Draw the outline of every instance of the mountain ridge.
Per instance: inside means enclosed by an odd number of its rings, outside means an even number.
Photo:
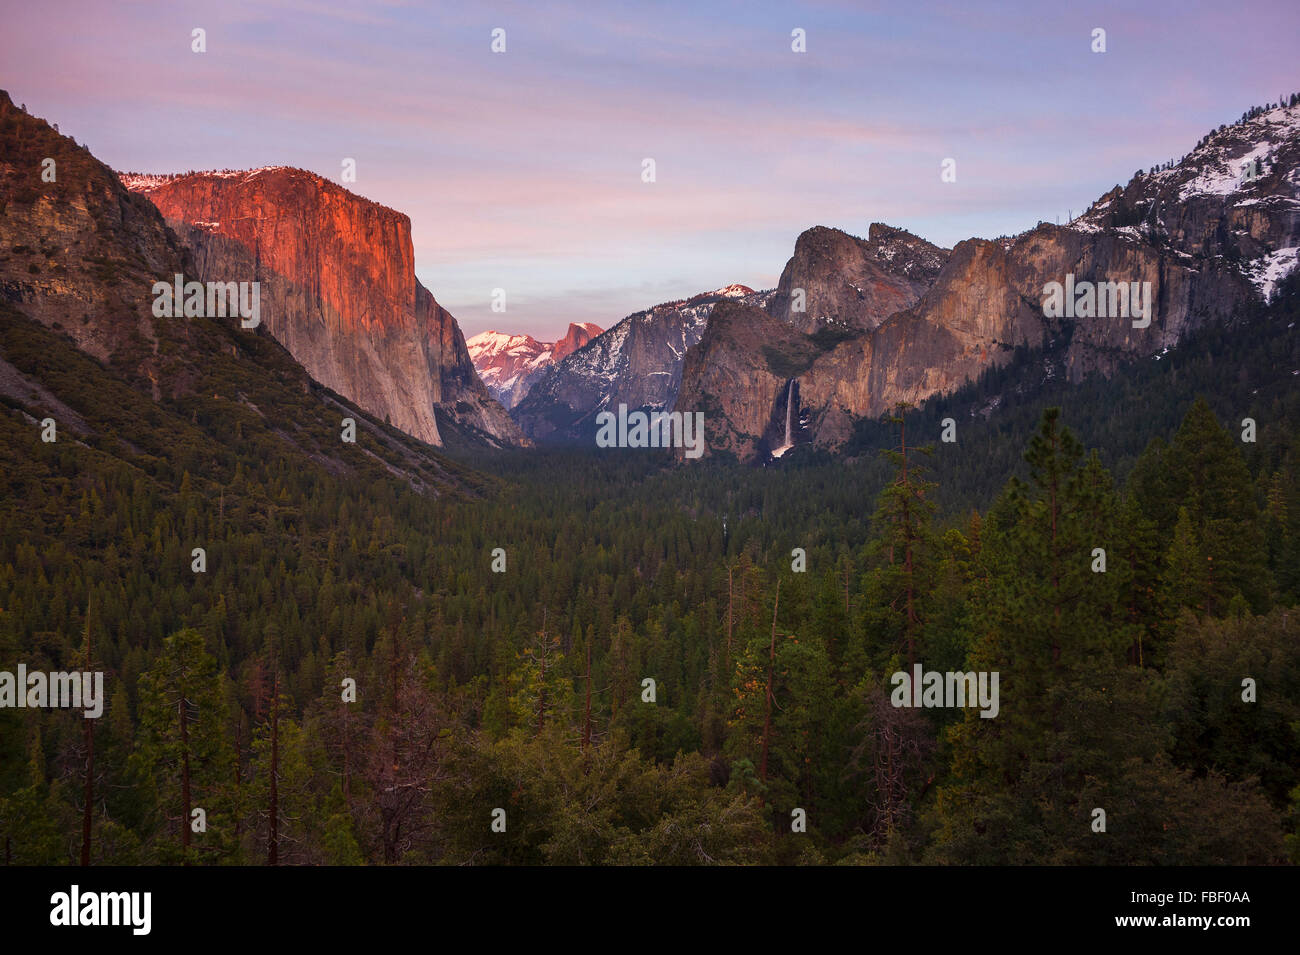
[[[722,301],[766,302],[772,291],[755,291],[744,285],[733,283],[714,290],[660,304],[629,315],[585,345],[547,369],[532,386],[527,396],[510,411],[525,433],[534,440],[565,443],[592,439],[596,430],[596,416],[605,409],[625,404],[632,408],[661,410],[671,406],[677,394],[683,360],[689,348],[699,340],[711,309]]]
[[[176,275],[201,276],[191,249],[182,243],[151,202],[128,191],[109,167],[44,121],[16,108],[6,92],[0,90],[0,401],[10,413],[4,417],[6,471],[59,474],[78,460],[119,473],[134,474],[150,493],[173,490],[187,476],[209,488],[228,488],[231,507],[246,491],[236,459],[248,458],[263,475],[290,468],[307,480],[399,480],[421,494],[463,493],[477,479],[418,440],[384,424],[314,380],[264,328],[242,327],[238,317],[166,316],[154,312],[153,283]],[[345,417],[355,421],[356,442],[340,440]],[[47,417],[54,428],[48,445],[34,436]],[[50,161],[53,179],[41,176]]]
[[[203,272],[226,278],[256,274],[262,284],[263,322],[317,380],[352,399],[374,414],[434,446],[444,443],[438,425],[439,414],[482,436],[488,444],[519,444],[523,436],[478,378],[458,324],[416,277],[409,216],[355,194],[313,172],[286,165],[256,169],[166,175],[118,174],[124,185],[153,203],[193,253]]]
[[[545,369],[558,362],[603,333],[603,329],[593,323],[569,323],[564,337],[552,342],[540,342],[530,335],[505,333],[490,329],[467,339],[467,348],[480,378],[491,393],[508,409],[518,404]]]
[[[1300,231],[1300,104],[1267,109],[1211,134],[1179,163],[1143,175],[1105,193],[1081,216],[1064,227],[1043,223],[1012,238],[964,240],[944,255],[929,287],[911,302],[871,324],[899,295],[898,283],[879,281],[871,288],[886,303],[882,306],[847,278],[874,269],[860,239],[818,226],[802,234],[770,310],[804,338],[772,344],[737,332],[734,317],[715,331],[711,321],[696,347],[705,357],[687,362],[674,411],[706,411],[707,447],[761,462],[783,441],[784,393],[789,378],[797,377],[803,440],[834,450],[847,441],[859,419],[877,417],[899,402],[918,404],[975,379],[984,369],[1007,362],[1015,348],[1064,344],[1042,373],[1062,375],[1074,382],[1169,348],[1196,329],[1241,315],[1295,268]],[[1128,282],[1151,291],[1154,316],[1146,328],[1121,317],[1051,317],[1042,303],[1048,283],[1068,281],[1072,284]],[[809,301],[831,303],[793,320],[787,304],[796,281],[810,286]],[[1230,172],[1253,159],[1262,166],[1249,176]]]

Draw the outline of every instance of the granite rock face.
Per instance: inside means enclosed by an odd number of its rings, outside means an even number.
[[[1296,267],[1300,233],[1300,107],[1276,108],[1211,134],[1176,165],[1135,176],[1126,187],[1115,187],[1067,227],[1047,224],[1001,240],[967,239],[946,253],[892,228],[873,226],[869,241],[819,227],[802,234],[768,310],[776,325],[750,312],[717,311],[688,358],[674,411],[704,410],[709,448],[749,460],[766,460],[782,443],[789,378],[797,379],[797,440],[833,449],[850,436],[855,419],[879,416],[899,402],[914,404],[955,389],[1008,358],[1016,346],[1048,347],[1061,354],[1060,366],[1043,370],[1076,381],[1091,373],[1109,374],[1122,363],[1159,353],[1208,323],[1230,323],[1268,298],[1278,280]],[[1095,291],[1091,306],[1072,298],[1070,310],[1048,308],[1051,284]],[[1130,293],[1127,304],[1149,304],[1149,321],[1114,309],[1121,289]],[[807,313],[791,312],[791,290],[805,289]]]
[[[416,279],[409,218],[306,171],[281,166],[245,172],[214,172],[167,176],[122,175],[123,184],[155,204],[192,253],[196,268],[203,281],[259,281],[261,323],[318,381],[404,431],[431,444],[441,445],[440,414],[490,443],[519,443],[523,436],[478,378],[457,322]]]
[[[658,306],[630,315],[545,371],[522,402],[511,411],[526,435],[538,441],[569,442],[594,440],[597,414],[607,409],[615,411],[623,403],[630,409],[661,410],[673,406],[682,377],[682,364],[689,348],[699,341],[710,313],[719,303],[740,302],[764,304],[771,292],[756,292],[742,285],[729,286]]]
[[[579,349],[603,332],[601,328],[591,323],[570,323],[563,338],[552,344],[550,358],[551,362],[558,362]]]
[[[812,338],[756,306],[729,302],[715,307],[701,341],[687,353],[682,373],[682,385],[673,410],[704,413],[705,448],[710,452],[723,452],[743,460],[778,446],[784,433],[784,405],[790,378],[801,378],[820,352]]]
[[[770,313],[803,332],[811,335],[823,329],[844,334],[867,332],[879,326],[886,317],[916,302],[933,283],[950,253],[901,229],[874,222],[865,241],[837,229],[818,226],[801,233],[769,305]],[[802,290],[802,311],[797,290]]]
[[[470,491],[444,457],[419,441],[369,419],[356,404],[321,387],[264,328],[243,328],[238,317],[156,313],[155,284],[172,281],[177,273],[201,280],[201,265],[150,200],[126,190],[116,173],[69,137],[17,107],[0,90],[0,328],[0,395],[10,412],[36,426],[47,414],[56,421],[58,440],[88,441],[104,459],[134,470],[146,484],[161,486],[180,478],[166,462],[174,452],[211,474],[229,476],[230,461],[212,447],[241,445],[240,426],[256,417],[261,438],[277,442],[283,461],[337,475],[385,473],[404,480],[419,494]],[[70,355],[59,336],[96,361],[82,363],[78,375],[47,351],[53,345]],[[364,439],[353,446],[339,441],[339,420],[353,416]],[[149,396],[144,409],[130,392]],[[175,440],[196,442],[180,449]],[[58,334],[35,330],[37,323]]]
[[[540,342],[528,334],[509,334],[491,330],[480,333],[467,340],[469,353],[480,378],[491,393],[508,409],[517,405],[546,370],[602,333],[602,328],[591,323],[570,323],[564,337],[553,343]]]
[[[184,349],[161,348],[163,339],[185,341],[195,330],[189,325],[154,318],[150,290],[159,277],[187,268],[187,253],[150,203],[125,191],[113,172],[72,140],[14,105],[6,92],[0,91],[0,299],[41,323],[66,334],[81,349],[135,383],[151,390],[154,396],[184,393],[193,377]],[[43,177],[49,159],[53,182]]]

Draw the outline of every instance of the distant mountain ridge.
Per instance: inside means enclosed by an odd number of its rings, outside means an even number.
[[[1183,159],[1139,172],[1064,226],[1042,222],[1017,236],[966,240],[946,250],[895,226],[872,222],[865,238],[818,225],[800,234],[775,290],[731,285],[636,312],[607,330],[575,323],[556,344],[487,331],[467,344],[455,320],[415,278],[409,218],[305,170],[283,166],[169,175],[110,174],[84,150],[63,150],[64,161],[87,181],[80,225],[11,160],[3,181],[6,221],[0,228],[0,297],[127,376],[142,376],[157,397],[195,378],[183,355],[162,347],[136,284],[144,276],[260,283],[263,325],[315,379],[378,418],[430,444],[444,444],[444,430],[486,445],[589,441],[601,410],[629,409],[705,411],[710,448],[759,462],[807,443],[838,449],[861,420],[878,416],[899,402],[919,404],[1007,363],[1017,348],[1042,351],[1041,375],[1075,382],[1137,359],[1161,354],[1201,327],[1234,321],[1267,300],[1300,261],[1300,97],[1287,104],[1256,109],[1206,135]],[[1077,288],[1130,283],[1153,291],[1150,326],[1084,311],[1053,315],[1043,308],[1044,289],[1059,282]],[[4,97],[3,110],[11,154],[26,148],[13,131],[48,139]]]
[[[745,302],[765,305],[772,292],[758,292],[737,283],[633,313],[545,371],[511,413],[529,439],[564,443],[594,439],[597,414],[625,403],[630,408],[662,410],[673,405],[681,378],[681,368],[687,352],[700,339],[710,312],[720,302]]]
[[[489,329],[466,340],[468,351],[481,380],[491,393],[508,409],[514,407],[527,393],[531,386],[547,368],[563,359],[602,333],[603,329],[592,323],[570,323],[565,335],[556,342],[543,343],[526,334],[511,334]]]
[[[1052,351],[1040,374],[1079,383],[1089,373],[1109,374],[1121,363],[1161,353],[1206,324],[1233,321],[1257,307],[1296,266],[1300,237],[1300,101],[1251,112],[1239,123],[1215,130],[1181,161],[1135,175],[1127,186],[1110,190],[1068,226],[1041,224],[1015,237],[961,241],[949,253],[903,239],[904,266],[896,272],[891,259],[869,249],[878,238],[885,248],[899,245],[901,230],[876,229],[866,241],[818,227],[803,234],[766,313],[732,306],[717,309],[685,363],[674,410],[706,412],[707,447],[748,460],[770,460],[772,451],[785,444],[785,420],[799,421],[794,441],[835,449],[850,437],[856,421],[878,416],[900,401],[918,405],[933,395],[949,393],[990,367],[1005,364],[1018,346]],[[1141,329],[1124,317],[1047,317],[1043,306],[1044,288],[1068,280],[1072,283],[1150,283],[1154,318]],[[804,288],[807,310],[800,314],[789,307],[795,288]],[[799,406],[788,416],[784,405],[793,393]]]

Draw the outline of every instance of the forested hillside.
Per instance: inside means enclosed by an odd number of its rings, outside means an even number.
[[[298,387],[288,357],[263,335],[242,342],[266,368],[282,361],[288,385],[215,361],[192,394],[155,403],[51,331],[9,310],[0,322],[5,362],[45,388],[0,413],[0,669],[104,669],[109,700],[102,720],[83,720],[79,711],[0,709],[0,845],[9,863],[103,863],[1268,863],[1300,859],[1300,655],[1296,648],[1300,524],[1295,377],[1297,290],[1294,281],[1266,313],[1105,379],[989,402],[996,378],[897,419],[862,426],[848,462],[801,450],[776,468],[754,469],[626,451],[467,452],[458,465],[372,422],[346,457],[319,389]],[[999,671],[1001,713],[891,706],[889,675],[915,661],[930,669]],[[60,419],[58,442],[42,442],[40,420]],[[938,440],[948,416],[958,421],[955,444]],[[1089,826],[1096,807],[1108,813],[1104,835]],[[806,812],[807,832],[791,831],[794,809]],[[1256,420],[1256,441],[1242,441],[1244,417]],[[1257,701],[1243,702],[1243,679],[1256,681]],[[194,572],[193,547],[206,549],[206,570]]]

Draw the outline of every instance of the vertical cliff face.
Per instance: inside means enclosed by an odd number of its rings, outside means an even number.
[[[743,460],[777,449],[784,441],[785,400],[789,392],[789,380],[805,374],[820,351],[813,339],[758,307],[740,302],[720,302],[713,310],[701,341],[686,353],[675,409],[703,414],[706,452],[721,453]]]
[[[1019,344],[1052,352],[1043,373],[1078,381],[1090,373],[1110,374],[1120,363],[1159,353],[1208,323],[1230,323],[1266,297],[1300,257],[1300,107],[1271,109],[1208,136],[1179,163],[1135,176],[1125,188],[1115,187],[1069,226],[1041,225],[1020,235],[996,241],[968,239],[947,253],[889,227],[873,226],[869,241],[819,227],[801,235],[768,311],[787,333],[753,315],[717,311],[686,364],[676,410],[705,410],[708,448],[759,459],[772,450],[787,380],[797,378],[804,429],[819,446],[834,447],[850,436],[855,419],[880,415],[901,400],[913,404],[956,389],[991,366],[1006,362]],[[1101,309],[1102,284],[1149,290],[1149,324]],[[1055,315],[1043,304],[1049,282],[1097,291],[1090,310]],[[801,315],[790,310],[793,289],[805,290],[807,311]]]
[[[871,331],[892,314],[915,303],[933,283],[948,256],[949,252],[905,231],[874,222],[865,241],[837,229],[817,226],[801,233],[768,307],[772,315],[809,335],[823,330],[844,335]]]
[[[773,421],[782,387],[796,377],[811,437],[820,446],[836,447],[851,435],[855,418],[879,416],[901,401],[916,405],[933,395],[949,392],[1006,360],[1017,346],[1063,345],[1060,373],[1077,382],[1091,372],[1110,373],[1120,362],[1155,353],[1207,321],[1228,319],[1245,305],[1251,294],[1248,281],[1239,272],[1209,260],[1194,268],[1176,254],[1122,234],[1084,232],[1045,225],[1005,243],[970,239],[957,245],[932,287],[909,307],[896,311],[873,329],[837,341],[822,334],[807,334],[773,316],[767,323],[754,314],[716,313],[698,346],[688,358],[676,410],[705,410],[711,419],[709,449],[724,449],[743,459],[762,456],[776,446]],[[1079,281],[1151,283],[1152,318],[1149,327],[1139,328],[1127,317],[1048,318],[1043,311],[1043,288],[1049,282],[1063,282],[1068,273]]]
[[[601,334],[603,330],[598,326],[591,323],[570,323],[564,337],[553,344],[551,348],[550,359],[552,363],[559,362]]]
[[[511,413],[528,437],[541,441],[580,442],[593,440],[599,412],[625,404],[631,409],[663,409],[673,405],[682,377],[682,365],[688,350],[699,341],[710,313],[719,303],[765,304],[770,294],[735,284],[632,314],[544,371]]]
[[[48,415],[56,421],[58,443],[72,438],[93,448],[93,462],[134,473],[145,485],[165,493],[181,476],[165,463],[182,457],[198,482],[230,481],[237,456],[249,454],[250,439],[274,472],[283,467],[321,475],[396,476],[420,493],[464,493],[468,488],[442,457],[418,441],[369,422],[356,404],[325,393],[290,354],[260,329],[241,328],[238,318],[154,314],[154,283],[199,274],[193,256],[150,201],[127,190],[112,170],[45,122],[15,107],[0,89],[0,397],[7,413],[34,425]],[[28,456],[28,440],[12,429],[0,456],[12,462]],[[358,419],[359,444],[340,442],[338,423],[343,415]],[[234,488],[226,500],[227,513],[242,492]]]
[[[443,444],[439,417],[501,444],[520,440],[518,429],[479,381],[456,321],[415,278],[409,218],[303,170],[273,167],[247,172],[209,172],[170,177],[122,175],[123,184],[152,201],[192,252],[199,279],[206,281],[259,281],[261,323],[318,381],[399,428],[431,444]]]

